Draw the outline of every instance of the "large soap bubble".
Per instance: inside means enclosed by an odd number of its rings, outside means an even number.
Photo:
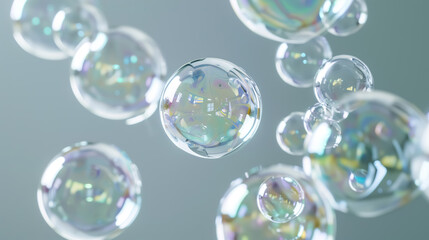
[[[306,140],[306,148],[308,152],[308,156],[304,158],[304,168],[309,170],[312,176],[326,186],[332,194],[331,203],[337,208],[344,211],[349,210],[357,215],[364,217],[374,217],[390,211],[406,203],[415,197],[419,190],[429,179],[420,179],[419,169],[425,169],[425,167],[415,168],[426,164],[419,159],[418,142],[422,124],[426,120],[424,115],[417,108],[400,98],[390,94],[381,92],[360,92],[347,96],[337,104],[336,108],[348,112],[348,116],[337,124],[341,129],[340,143],[333,147],[327,145],[333,133],[327,124],[320,124]]]
[[[217,240],[234,240],[238,239],[257,240],[277,240],[281,239],[308,240],[331,240],[335,239],[335,214],[330,206],[324,199],[324,195],[316,189],[314,182],[305,175],[300,168],[283,165],[279,164],[271,167],[254,172],[250,174],[246,174],[246,178],[233,181],[230,187],[221,200],[216,220],[217,234]],[[272,178],[276,179],[286,177],[295,179],[300,185],[304,194],[304,207],[300,213],[293,219],[285,223],[275,223],[266,218],[259,210],[257,204],[257,197],[262,183],[268,179]]]
[[[161,120],[165,131],[174,144],[183,150],[193,155],[205,158],[219,158],[235,150],[252,138],[258,128],[261,117],[262,103],[259,91],[254,81],[239,67],[225,60],[213,58],[206,58],[193,61],[181,67],[170,79],[166,85],[161,98],[160,109]]]
[[[266,38],[278,41],[292,43],[303,43],[319,35],[329,28],[334,22],[344,14],[351,4],[353,0],[310,0],[306,1],[288,0],[281,0],[277,1],[269,0],[230,0],[232,6],[239,19],[252,31]]]

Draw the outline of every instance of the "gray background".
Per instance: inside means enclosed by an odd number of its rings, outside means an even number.
[[[70,61],[45,61],[32,56],[20,49],[13,39],[9,14],[12,0],[1,0],[0,5],[0,79],[1,83],[0,106],[0,239],[60,239],[43,221],[38,209],[36,199],[36,189],[42,173],[50,159],[64,147],[82,140],[98,141],[116,144],[127,152],[139,167],[143,182],[143,202],[140,215],[131,227],[121,235],[118,239],[215,239],[215,229],[214,220],[219,200],[233,179],[243,176],[245,171],[255,166],[282,163],[300,165],[300,159],[283,153],[277,145],[274,134],[278,122],[290,112],[304,110],[315,102],[312,89],[296,89],[282,82],[276,73],[273,60],[278,43],[261,38],[244,27],[235,15],[227,0],[186,0],[182,1],[170,0],[103,0],[100,7],[106,14],[111,26],[128,25],[136,27],[151,35],[158,43],[168,63],[169,75],[187,61],[202,57],[217,57],[229,60],[244,68],[257,81],[263,97],[263,118],[260,128],[253,140],[239,151],[219,160],[204,160],[189,155],[175,147],[164,134],[157,114],[141,124],[127,127],[123,122],[105,120],[92,115],[77,102],[71,91],[68,78]],[[428,43],[427,12],[429,1],[396,1],[378,0],[368,2],[370,16],[367,24],[359,33],[346,38],[328,37],[335,55],[348,54],[357,56],[369,66],[375,78],[376,88],[400,95],[426,111],[429,106],[428,97],[429,83],[427,78],[428,64]],[[429,203],[421,196],[408,205],[385,216],[373,219],[363,219],[339,213],[337,239],[357,240],[362,239],[427,239],[429,228],[427,220]]]

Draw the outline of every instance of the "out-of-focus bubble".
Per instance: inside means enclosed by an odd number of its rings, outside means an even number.
[[[424,179],[420,178],[419,170],[415,173],[411,173],[410,169],[415,165],[414,160],[422,154],[417,149],[421,124],[426,120],[424,115],[417,108],[405,101],[393,95],[381,92],[361,92],[348,95],[335,106],[348,112],[348,117],[338,123],[341,130],[341,140],[336,147],[327,147],[328,139],[332,137],[331,127],[326,124],[320,124],[306,140],[306,147],[308,154],[304,159],[304,165],[311,165],[311,175],[326,186],[331,193],[332,205],[337,207],[341,206],[343,211],[349,210],[357,215],[364,217],[372,217],[380,215],[399,207],[414,198],[424,184],[428,182],[429,178]]]
[[[80,1],[70,0],[15,0],[12,5],[10,14],[13,24],[14,37],[18,44],[27,52],[37,57],[49,60],[58,60],[67,58],[69,56],[58,48],[55,43],[52,35],[53,33],[52,26],[53,20],[58,11],[63,9],[77,6]]]
[[[181,149],[196,156],[204,158],[219,158],[237,149],[253,137],[260,123],[262,106],[261,96],[255,82],[239,67],[225,60],[214,58],[205,58],[196,60],[184,65],[175,73],[171,77],[166,85],[161,98],[160,109],[161,120],[165,131],[172,142]]]
[[[365,0],[354,0],[352,4],[344,15],[341,17],[328,29],[329,33],[333,34],[333,35],[345,37],[353,34],[360,30],[364,26],[367,21],[368,17],[368,12],[367,5]]]
[[[137,167],[131,161],[126,154],[115,146],[101,143],[92,144],[83,142],[70,147],[66,148],[52,160],[46,169],[42,177],[40,186],[37,193],[39,208],[45,221],[60,235],[67,239],[89,239],[93,240],[106,239],[111,239],[117,236],[125,229],[132,224],[139,212],[141,204],[141,182]]]
[[[133,124],[146,119],[152,115],[156,110],[161,93],[164,85],[163,81],[166,71],[166,65],[163,57],[156,43],[148,36],[139,30],[128,27],[122,27],[103,33],[99,33],[93,42],[85,41],[79,45],[71,65],[71,83],[74,94],[81,104],[94,114],[107,119],[120,120],[127,120],[127,124]]]
[[[243,23],[252,31],[266,38],[281,42],[296,43],[303,43],[321,34],[346,12],[353,0],[313,0],[307,1],[285,0],[281,1],[263,0],[229,0],[236,14]]]
[[[278,48],[275,62],[277,71],[281,78],[287,83],[295,87],[309,87],[314,85],[314,76],[324,62],[332,57],[332,51],[328,42],[322,35],[303,44],[294,44],[282,43]]]
[[[73,56],[76,50],[76,48],[82,40],[87,39],[92,43],[95,39],[99,32],[106,32],[108,29],[107,21],[101,12],[93,6],[88,4],[83,4],[76,7],[63,9],[58,12],[54,18],[52,26],[54,40],[59,48],[71,56]]]
[[[300,184],[294,179],[287,177],[270,177],[262,183],[259,189],[257,199],[257,204],[258,208],[265,217],[271,221],[277,223],[286,223],[298,217],[303,212],[305,201],[305,194]]]
[[[341,55],[335,57],[324,63],[316,75],[314,89],[317,100],[322,104],[331,105],[336,101],[349,94],[355,92],[371,91],[373,88],[373,77],[368,67],[360,60],[355,57],[346,55]]]
[[[277,165],[257,171],[252,174],[247,174],[245,179],[238,179],[232,182],[230,187],[221,200],[216,220],[217,234],[217,239],[222,240],[234,240],[238,239],[257,240],[277,240],[281,239],[306,240],[333,240],[335,237],[335,214],[330,206],[325,199],[323,193],[316,188],[314,182],[304,174],[300,168],[283,165]],[[259,210],[257,204],[257,198],[260,187],[263,182],[270,178],[282,178],[286,176],[295,179],[300,185],[304,194],[304,205],[302,212],[295,218],[285,223],[275,223],[266,218]]]
[[[304,142],[307,135],[307,132],[304,126],[304,113],[300,112],[293,112],[281,121],[278,126],[276,132],[276,137],[278,145],[280,146],[282,150],[292,155],[304,155],[305,151],[304,146]]]

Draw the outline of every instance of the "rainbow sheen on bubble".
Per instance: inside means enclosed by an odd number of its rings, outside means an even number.
[[[354,0],[352,4],[349,8],[346,13],[337,20],[332,27],[328,29],[329,33],[334,35],[343,37],[351,35],[357,32],[364,26],[367,21],[368,17],[368,11],[367,6],[365,0]]]
[[[141,182],[137,167],[131,161],[126,154],[116,147],[112,145],[100,143],[90,143],[82,142],[70,147],[66,148],[51,161],[43,174],[37,196],[39,207],[43,217],[50,227],[54,229],[58,234],[67,239],[98,239],[111,239],[117,236],[125,229],[130,226],[139,213],[141,202]]]
[[[311,175],[326,186],[332,194],[331,203],[340,210],[349,211],[359,216],[366,217],[373,217],[381,215],[406,204],[418,194],[419,188],[429,181],[428,177],[424,179],[415,166],[422,163],[415,160],[419,158],[418,143],[422,123],[426,121],[425,116],[415,107],[402,99],[391,94],[380,92],[359,92],[346,97],[337,104],[337,108],[348,112],[348,116],[337,124],[341,127],[341,141],[334,147],[329,147],[327,144],[332,136],[329,125],[320,124],[306,140],[306,147],[308,154],[304,161],[305,169],[311,169]],[[413,173],[411,169],[417,169]]]
[[[243,23],[252,31],[266,38],[281,42],[296,43],[303,43],[321,34],[341,16],[342,16],[351,4],[353,0],[311,0],[307,1],[285,0],[229,0],[236,14]]]
[[[205,158],[219,158],[235,150],[252,138],[258,128],[261,117],[262,105],[260,93],[254,81],[239,67],[225,60],[213,58],[206,58],[193,61],[183,66],[175,73],[171,77],[166,85],[161,98],[160,109],[161,120],[165,131],[173,143],[181,149],[193,155]]]
[[[301,169],[297,167],[293,167],[279,164],[246,175],[246,178],[234,180],[220,202],[218,211],[218,215],[216,219],[217,239],[222,240],[234,240],[238,239],[257,240],[288,240],[292,239],[297,240],[331,240],[335,239],[336,224],[334,212],[325,199],[323,193],[318,191],[313,181],[303,173]],[[304,207],[299,215],[295,218],[285,223],[275,223],[266,218],[259,210],[257,204],[257,200],[258,192],[262,183],[267,179],[272,177],[276,178],[287,177],[295,179],[301,185],[304,195]]]
[[[304,142],[307,135],[307,132],[304,126],[304,113],[300,112],[293,112],[283,119],[279,124],[276,130],[276,139],[278,144],[282,150],[289,154],[294,155],[304,155],[305,151],[304,146]]]
[[[80,44],[73,58],[71,68],[71,85],[74,93],[79,102],[91,112],[98,116],[108,119],[117,120],[127,120],[127,124],[133,124],[148,118],[156,111],[164,83],[163,81],[166,71],[165,61],[156,43],[148,36],[139,30],[129,27],[121,27],[104,33],[99,33],[93,42],[87,41]]]

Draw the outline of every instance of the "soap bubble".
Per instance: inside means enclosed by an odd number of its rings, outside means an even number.
[[[337,124],[341,127],[341,140],[336,147],[327,147],[328,140],[331,136],[330,126],[321,123],[306,140],[306,148],[308,152],[308,156],[304,158],[304,165],[311,165],[311,175],[326,185],[332,195],[332,205],[341,210],[345,211],[349,210],[359,216],[366,217],[374,217],[388,212],[406,203],[415,197],[422,185],[429,180],[415,178],[421,174],[417,173],[411,173],[410,169],[418,163],[413,160],[421,154],[417,149],[421,124],[426,120],[424,114],[412,105],[393,95],[381,92],[360,92],[349,95],[337,103],[337,108],[342,109],[348,113],[347,118]]]
[[[206,58],[193,61],[181,67],[170,79],[167,83],[161,98],[160,109],[161,120],[165,131],[173,143],[186,152],[202,158],[219,158],[235,150],[252,138],[258,128],[261,117],[262,104],[259,91],[254,81],[239,67],[225,60],[213,58]]]
[[[332,51],[328,42],[325,38],[321,36],[311,40],[303,44],[294,44],[282,43],[277,50],[276,59],[276,69],[281,78],[287,83],[296,87],[308,87],[313,86],[315,74],[324,62],[332,57]]]
[[[265,217],[271,221],[277,223],[286,223],[298,217],[303,212],[305,201],[305,194],[300,184],[294,179],[287,177],[271,177],[264,181],[261,185],[258,192],[257,201],[258,208]]]
[[[314,89],[316,97],[319,102],[327,105],[331,105],[336,101],[353,92],[364,91],[371,91],[373,88],[373,77],[368,67],[360,60],[355,57],[346,55],[339,55],[324,63],[316,75]]]
[[[71,56],[74,55],[76,48],[83,39],[88,38],[90,42],[94,41],[98,33],[107,31],[108,29],[107,21],[101,12],[96,8],[88,4],[83,4],[74,8],[67,8],[58,12],[54,18],[52,26],[54,40],[59,48]]]
[[[54,229],[58,234],[67,239],[110,239],[117,236],[132,223],[139,213],[141,202],[141,182],[137,167],[131,161],[126,154],[115,146],[101,143],[89,143],[83,142],[70,147],[66,148],[51,161],[44,173],[41,180],[41,185],[37,192],[38,205],[43,217],[50,227]]]
[[[351,4],[353,0],[313,0],[307,1],[285,0],[281,1],[263,0],[229,0],[236,14],[243,23],[252,31],[266,38],[281,42],[296,43],[303,43],[313,38],[318,36],[328,28],[339,18],[344,14]]]
[[[155,42],[148,36],[139,30],[128,27],[122,27],[103,33],[99,33],[93,42],[85,41],[79,46],[72,61],[71,83],[74,94],[81,104],[94,114],[107,119],[120,120],[127,120],[127,124],[133,124],[146,119],[155,112],[163,86],[163,79],[166,72],[166,65],[163,57]]]
[[[338,36],[348,36],[353,34],[360,30],[364,26],[367,21],[368,17],[368,11],[367,6],[365,0],[354,0],[352,4],[349,8],[346,13],[335,22],[333,26],[328,29],[329,33]]]
[[[285,118],[280,122],[277,128],[276,135],[277,142],[281,149],[286,152],[292,155],[304,155],[305,151],[304,146],[304,142],[307,135],[307,131],[305,130],[304,123],[304,113],[300,112],[293,112]]]
[[[31,54],[40,58],[51,60],[58,60],[68,58],[67,54],[60,50],[56,45],[53,38],[52,23],[57,12],[65,8],[76,6],[80,2],[75,0],[14,0],[12,5],[10,14],[13,24],[14,37],[18,44],[26,51]]]
[[[308,177],[303,172],[300,168],[283,165],[280,164],[251,173],[246,174],[246,178],[233,181],[230,187],[221,200],[216,221],[217,235],[217,239],[222,240],[234,240],[238,239],[257,240],[277,240],[281,239],[306,240],[331,240],[335,239],[335,214],[325,198],[324,192],[320,192],[321,188],[316,188],[314,182]],[[257,197],[262,183],[268,179],[273,178],[283,178],[286,176],[291,179],[295,179],[300,185],[304,194],[304,199],[302,212],[295,218],[285,223],[275,223],[266,218],[259,210],[257,204]]]

